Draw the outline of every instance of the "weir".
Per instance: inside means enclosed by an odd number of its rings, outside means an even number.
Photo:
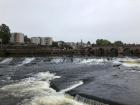
[[[94,100],[89,99],[81,96],[80,95],[76,95],[75,97],[75,101],[76,100],[80,102],[82,102],[89,105],[110,105],[108,104],[107,104]]]
[[[114,102],[110,100],[106,100],[102,98],[91,96],[82,94],[79,94],[75,95],[75,100],[86,104],[89,105],[126,105],[126,104],[115,102]]]

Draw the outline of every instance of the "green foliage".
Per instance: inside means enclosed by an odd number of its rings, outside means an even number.
[[[24,36],[24,41],[27,45],[28,44],[31,42],[30,38],[29,38],[26,36]]]
[[[64,41],[60,41],[59,40],[58,45],[61,49],[65,48],[65,42]]]
[[[107,40],[103,39],[97,39],[96,42],[97,45],[105,46],[106,45],[111,45],[111,42]]]
[[[3,44],[5,44],[9,43],[10,37],[10,31],[9,27],[4,24],[3,24],[1,25],[0,26],[0,39],[2,39]]]
[[[0,51],[0,57],[6,56],[4,55],[6,54],[2,51]]]
[[[92,43],[89,41],[86,43],[89,45]]]
[[[115,40],[114,45],[118,46],[122,46],[123,44],[123,42],[121,41],[116,41]]]
[[[52,47],[54,47],[58,48],[59,47],[57,42],[53,42],[52,45]]]

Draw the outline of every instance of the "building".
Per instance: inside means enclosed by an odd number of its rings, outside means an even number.
[[[15,44],[24,44],[24,34],[22,33],[12,33],[10,39],[10,43]]]
[[[53,41],[53,38],[51,37],[40,37],[41,41],[41,45],[48,45],[48,46],[52,45]]]
[[[41,41],[41,45],[46,45],[46,38],[45,37],[41,37],[40,39]]]
[[[31,42],[32,44],[41,45],[48,45],[48,46],[52,45],[53,41],[53,38],[51,37],[31,37]]]
[[[76,43],[72,42],[65,42],[65,44],[74,49],[76,49]]]
[[[40,37],[31,37],[31,43],[33,44],[40,45],[41,44],[41,40]]]

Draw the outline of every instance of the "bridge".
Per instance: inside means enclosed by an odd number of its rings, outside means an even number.
[[[140,54],[140,46],[138,45],[132,45],[134,46],[130,45],[132,46],[96,46],[89,49],[88,48],[88,52],[92,55],[97,55],[102,56],[111,55],[114,56],[112,55],[116,56],[118,55],[131,56],[139,56]]]
[[[3,46],[3,48],[0,48],[0,55],[9,56],[17,55],[20,56],[25,55],[34,56],[38,56],[55,55],[81,55],[98,56],[121,56],[119,55],[126,56],[140,56],[140,45],[128,45],[130,46],[126,45],[128,46],[96,46],[84,48],[74,49],[67,49],[51,48],[43,46]]]

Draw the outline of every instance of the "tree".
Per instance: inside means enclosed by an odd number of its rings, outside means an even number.
[[[91,47],[91,42],[89,40],[87,43],[87,47]]]
[[[24,41],[27,45],[28,44],[31,42],[30,38],[29,38],[26,36],[24,36]]]
[[[116,41],[115,40],[114,45],[118,46],[122,46],[123,44],[123,42],[121,41]]]
[[[97,39],[96,42],[97,45],[105,46],[106,45],[111,45],[111,42],[105,39]]]
[[[58,45],[61,49],[64,49],[65,47],[65,42],[64,41],[60,41],[59,40]]]
[[[10,37],[11,36],[9,27],[4,24],[3,24],[1,25],[0,26],[0,39],[2,39],[2,43],[5,44],[9,43]]]
[[[58,48],[59,46],[58,47],[58,42],[53,42],[52,45],[52,47],[54,47]]]
[[[91,42],[89,41],[86,43],[89,45],[91,45]]]

